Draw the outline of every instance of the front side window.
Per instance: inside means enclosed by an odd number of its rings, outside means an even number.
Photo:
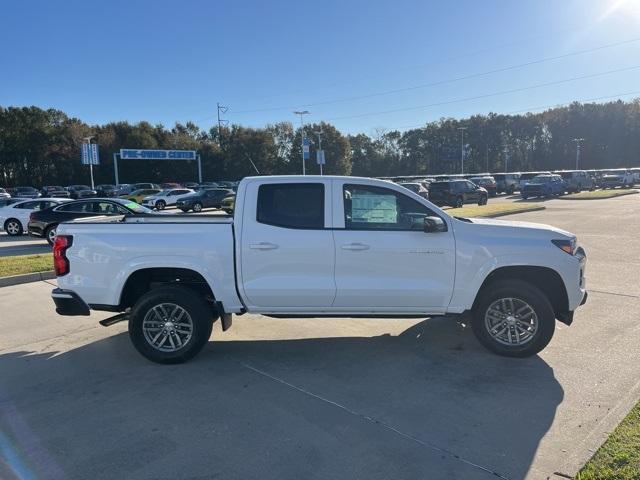
[[[429,208],[407,196],[393,190],[382,187],[363,185],[351,185],[347,184],[343,187],[345,222],[345,228],[349,230],[422,230],[424,225],[424,217],[436,215]]]
[[[257,222],[286,228],[303,229],[323,229],[325,221],[324,216],[324,183],[289,183],[285,184],[261,184],[258,191],[257,212]]]

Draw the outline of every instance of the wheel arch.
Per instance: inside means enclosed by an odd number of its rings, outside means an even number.
[[[185,286],[201,294],[215,306],[217,306],[216,298],[210,284],[200,272],[189,268],[177,267],[143,267],[130,273],[126,280],[120,293],[118,309],[123,310],[132,307],[137,301],[141,297],[150,290],[164,286],[173,285]]]
[[[555,316],[562,321],[569,309],[569,302],[566,287],[562,278],[558,272],[549,267],[533,266],[505,266],[499,267],[491,271],[485,278],[475,297],[472,308],[476,308],[484,291],[497,281],[501,280],[516,279],[528,282],[543,292],[549,300],[553,308]]]

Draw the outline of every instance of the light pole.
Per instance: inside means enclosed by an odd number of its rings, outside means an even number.
[[[89,160],[90,172],[91,188],[94,189],[94,184],[93,171],[92,166],[93,166],[91,157]],[[88,137],[84,137],[83,139],[87,144],[91,144],[91,139],[95,137],[94,136],[90,136]]]
[[[306,175],[305,157],[304,146],[304,123],[303,116],[306,115],[310,114],[310,112],[306,110],[302,111],[294,111],[293,113],[297,115],[300,115],[301,127],[301,139],[302,161],[302,175]]]
[[[468,128],[466,127],[458,127],[458,131],[459,129],[461,133],[461,174],[464,174],[464,131]]]
[[[320,152],[322,152],[322,136],[323,132],[322,127],[320,131],[313,132],[316,134],[318,138],[318,143],[319,145],[318,150]],[[322,177],[323,173],[323,163],[321,162],[319,164],[320,170],[320,174]]]
[[[584,143],[584,138],[574,138],[573,140],[576,144],[576,165],[575,167],[577,171],[579,168],[580,155],[581,151],[581,145],[583,141]]]

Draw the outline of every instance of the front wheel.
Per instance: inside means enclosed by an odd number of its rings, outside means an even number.
[[[536,354],[546,347],[553,336],[555,328],[555,315],[552,307],[547,297],[538,288],[527,282],[515,279],[496,281],[483,289],[478,303],[473,312],[472,328],[480,343],[488,349],[502,356],[517,357],[528,357]]]
[[[20,221],[16,219],[8,219],[4,225],[4,229],[7,234],[11,236],[17,236],[22,235],[23,231],[22,225]]]
[[[488,199],[487,196],[482,196],[478,202],[478,205],[481,206],[486,205],[488,203]]]
[[[460,196],[458,197],[457,197],[455,201],[454,208],[460,208],[464,205],[464,201],[462,197]]]
[[[164,210],[166,206],[166,202],[162,200],[160,200],[156,202],[155,206],[157,210]]]
[[[197,202],[193,205],[193,211],[196,213],[202,212],[203,206],[201,203]]]
[[[164,364],[173,364],[185,362],[199,353],[209,340],[212,331],[214,316],[204,297],[188,288],[179,286],[167,286],[153,289],[141,297],[133,307],[129,320],[129,334],[134,347],[145,357],[154,362]]]

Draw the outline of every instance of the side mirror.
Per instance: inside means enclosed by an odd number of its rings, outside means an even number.
[[[447,226],[445,222],[439,217],[434,216],[424,217],[424,233],[430,233],[447,232]]]

